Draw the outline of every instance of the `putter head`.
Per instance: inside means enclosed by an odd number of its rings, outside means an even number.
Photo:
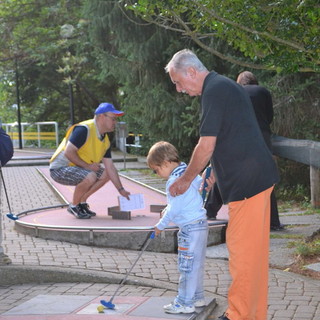
[[[110,301],[101,300],[100,303],[105,307],[109,309],[115,309],[115,305]]]
[[[18,216],[12,213],[7,213],[6,215],[9,219],[13,220],[17,220],[20,218]]]

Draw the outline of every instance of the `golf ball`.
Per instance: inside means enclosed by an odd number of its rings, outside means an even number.
[[[97,307],[98,312],[100,313],[104,313],[104,306],[100,305]]]

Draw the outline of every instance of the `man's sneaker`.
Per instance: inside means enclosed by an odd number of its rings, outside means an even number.
[[[81,219],[90,219],[91,217],[90,215],[83,211],[81,206],[79,205],[76,206],[70,205],[69,206],[67,209],[67,211],[75,216],[76,218]]]
[[[200,299],[200,300],[195,301],[194,306],[197,307],[202,307],[206,306],[206,301],[204,299]]]
[[[89,203],[87,203],[83,202],[85,203],[80,203],[80,205],[83,211],[88,214],[92,217],[92,216],[96,216],[96,213],[90,210],[90,208],[88,204]]]
[[[172,303],[163,307],[165,312],[168,313],[174,314],[185,313],[191,313],[195,312],[195,307],[193,306],[191,307],[183,306],[177,303],[174,302]]]

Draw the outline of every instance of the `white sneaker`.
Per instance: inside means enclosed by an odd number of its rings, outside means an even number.
[[[165,312],[168,313],[174,314],[185,313],[191,313],[195,312],[195,308],[194,306],[190,307],[179,305],[181,304],[175,303],[174,302],[172,303],[163,307]]]
[[[197,307],[202,307],[206,306],[206,301],[204,299],[200,299],[200,300],[195,301],[194,306]]]

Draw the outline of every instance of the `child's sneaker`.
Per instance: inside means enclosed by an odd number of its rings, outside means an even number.
[[[81,206],[79,205],[75,206],[70,204],[68,208],[67,207],[67,211],[75,216],[76,218],[81,219],[90,219],[91,217],[90,215],[83,211]]]
[[[197,307],[202,307],[206,306],[206,301],[204,299],[200,299],[200,300],[195,301],[194,306]]]
[[[165,312],[168,313],[174,314],[185,313],[191,313],[195,312],[195,308],[194,306],[190,307],[186,306],[183,306],[177,303],[174,302],[172,303],[163,307]]]
[[[88,203],[84,202],[82,203],[80,203],[80,205],[83,211],[92,217],[97,215],[96,214],[96,213],[89,209],[91,208],[89,207]]]

